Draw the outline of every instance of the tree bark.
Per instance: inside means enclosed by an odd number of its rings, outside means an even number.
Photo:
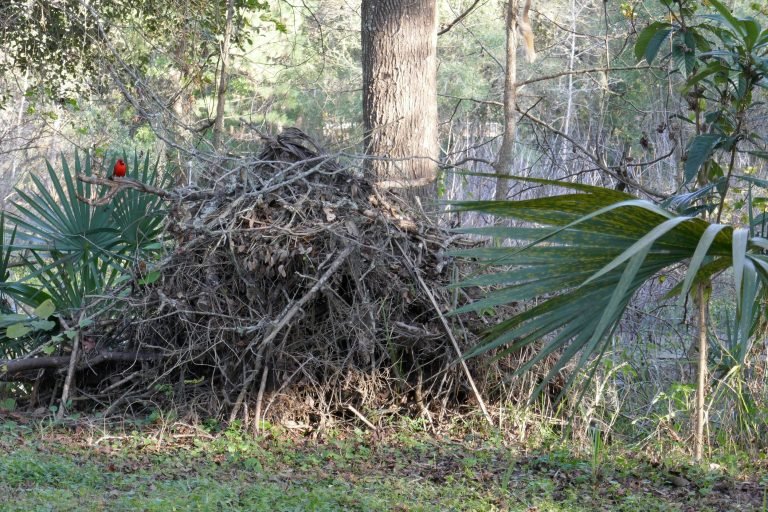
[[[362,0],[362,27],[363,109],[366,155],[365,169],[372,174],[381,188],[423,187],[431,185],[435,179],[439,154],[437,126],[437,96],[436,73],[437,15],[436,0]]]
[[[496,174],[507,176],[511,174],[514,164],[518,114],[516,110],[517,90],[517,58],[518,0],[509,0],[506,15],[506,66],[504,88],[504,121],[505,129],[501,146],[494,167]],[[506,200],[509,188],[508,179],[500,176],[497,180],[495,195],[495,200]]]

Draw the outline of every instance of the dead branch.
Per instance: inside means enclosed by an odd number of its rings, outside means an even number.
[[[262,340],[255,340],[250,343],[246,350],[250,351],[256,343],[261,343],[260,352],[263,357],[263,352],[274,340],[277,335],[296,314],[300,311],[301,307],[309,301],[328,281],[355,248],[348,246],[341,252],[330,266],[309,291],[297,301],[293,303],[286,310],[267,337]],[[246,380],[230,414],[229,421],[232,422],[237,416],[239,409],[252,382],[260,369],[259,367],[253,370]]]
[[[666,199],[668,195],[642,185],[627,176],[621,176],[611,168],[601,162],[601,159],[582,144],[581,144],[573,138],[546,122],[534,116],[527,111],[523,111],[518,106],[517,110],[522,116],[569,141],[572,145],[583,153],[588,158],[599,167],[601,171],[619,181],[627,183],[628,185],[641,191],[648,195],[658,199]],[[674,150],[674,147],[671,152],[662,158],[670,156]],[[652,161],[645,164],[653,163]]]
[[[0,360],[0,380],[13,380],[14,376],[31,370],[64,368],[68,366],[72,355],[64,356],[50,356],[22,359]],[[159,354],[146,352],[103,351],[91,353],[77,365],[77,370],[81,370],[109,362],[119,362],[132,363],[142,361],[153,361],[163,357]]]
[[[399,244],[396,243],[409,267],[409,269],[413,275],[418,281],[424,292],[430,300],[435,312],[438,316],[456,352],[458,358],[469,384],[482,411],[486,420],[490,426],[493,426],[493,421],[485,405],[485,403],[476,385],[467,365],[462,352],[445,317],[442,313],[438,304],[434,296],[429,288],[422,278],[418,271],[413,265],[408,255]]]
[[[56,419],[61,420],[65,412],[73,378],[76,371],[76,364],[79,353],[81,333],[79,331],[75,331],[73,340],[72,341],[72,349],[67,373],[62,391],[59,407],[56,413]],[[69,326],[62,320],[61,320],[65,329],[69,331]]]
[[[107,204],[121,191],[127,189],[133,189],[142,192],[155,195],[163,199],[171,201],[197,201],[215,196],[216,192],[209,190],[201,190],[191,191],[184,189],[176,189],[169,191],[152,186],[131,178],[120,177],[108,178],[78,174],[77,179],[82,182],[109,187],[110,190],[102,197],[98,198],[88,198],[78,195],[78,199],[92,206],[101,206]]]
[[[440,27],[437,35],[439,36],[444,34],[451,30],[455,25],[463,20],[467,16],[476,8],[480,1],[481,0],[476,0],[470,7],[466,9],[461,13],[451,22]]]
[[[232,163],[232,172],[244,170],[248,178],[240,183],[209,190],[185,189],[160,190],[129,178],[78,177],[84,182],[109,188],[106,198],[92,199],[90,204],[103,204],[122,190],[131,189],[174,201],[167,232],[175,239],[174,249],[152,268],[161,274],[153,283],[112,290],[103,296],[122,301],[121,315],[95,315],[98,354],[88,353],[81,340],[79,354],[8,362],[0,375],[29,378],[25,369],[38,369],[48,397],[59,398],[62,379],[45,379],[54,369],[57,377],[66,373],[67,362],[75,359],[77,370],[90,369],[69,379],[71,390],[77,381],[79,409],[98,397],[111,396],[107,416],[122,408],[135,412],[150,404],[173,407],[192,417],[237,418],[246,406],[248,419],[265,420],[320,428],[340,413],[347,421],[355,411],[374,410],[430,415],[447,404],[465,406],[467,379],[458,365],[451,364],[475,335],[467,334],[459,341],[446,338],[438,305],[451,303],[445,287],[457,270],[445,250],[470,243],[455,237],[411,207],[394,192],[379,189],[357,168],[346,168],[298,130],[289,130],[276,137],[264,137],[265,147],[256,157]],[[474,359],[464,371],[475,371],[484,361]],[[493,391],[475,388],[478,394],[495,398]],[[486,327],[468,320],[472,330]],[[97,366],[110,358],[117,364]]]

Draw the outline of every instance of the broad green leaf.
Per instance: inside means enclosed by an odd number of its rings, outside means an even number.
[[[21,323],[17,323],[10,326],[6,329],[6,336],[11,339],[17,339],[27,335],[32,330],[25,324]]]
[[[518,370],[526,371],[545,358],[557,354],[558,360],[547,377],[551,377],[572,361],[575,369],[567,380],[566,389],[591,360],[605,354],[611,338],[635,292],[649,280],[673,267],[690,262],[685,281],[674,286],[670,294],[689,291],[696,284],[709,282],[713,276],[733,265],[735,272],[740,264],[743,270],[739,277],[741,300],[734,329],[742,338],[752,327],[758,311],[756,297],[761,293],[763,280],[768,283],[768,257],[761,252],[768,247],[768,239],[748,238],[747,230],[739,231],[724,225],[712,225],[701,219],[675,215],[650,203],[581,187],[578,194],[569,193],[517,202],[465,203],[456,205],[457,210],[473,208],[531,223],[537,227],[491,227],[485,232],[523,242],[517,247],[480,248],[461,251],[464,257],[476,257],[487,263],[505,262],[507,269],[470,278],[458,286],[500,286],[475,303],[464,306],[460,311],[485,311],[490,307],[516,301],[538,300],[536,305],[491,327],[479,344],[467,353],[467,358],[496,348],[500,356],[546,341]],[[560,189],[577,188],[564,184],[556,184]]]
[[[626,199],[634,199],[635,197],[630,194],[612,189],[580,183],[559,181],[550,179],[518,176],[512,177],[505,175],[482,173],[462,172],[461,175],[507,178],[526,183],[532,183],[551,186],[555,188],[559,188],[580,191],[611,202],[616,202]],[[447,204],[465,208],[470,205],[479,205],[487,203],[507,203],[510,201],[448,201]]]
[[[736,292],[737,304],[737,309],[741,306],[742,286],[742,281],[746,257],[747,245],[749,237],[749,230],[744,228],[738,228],[733,230],[733,243],[732,247],[733,255],[732,257],[734,273],[734,283]]]
[[[654,22],[643,30],[638,36],[635,46],[635,56],[638,61],[644,58],[650,65],[655,58],[661,45],[671,33],[671,24],[662,22]]]
[[[740,21],[742,27],[743,27],[745,34],[744,43],[745,41],[745,50],[748,52],[752,52],[760,37],[761,32],[759,23],[755,20],[750,18],[746,18]]]
[[[614,212],[619,209],[634,207],[664,218],[670,216],[667,212],[647,201],[635,199],[612,204],[596,210],[572,221],[560,228],[532,242],[521,250],[534,246],[540,243],[544,242],[565,230],[578,227],[582,229],[587,229],[585,224],[605,214]],[[610,230],[610,222],[605,222],[601,221],[594,224],[590,229],[599,230]],[[628,225],[617,226],[617,230],[629,230]],[[540,223],[545,219],[539,218]],[[588,203],[582,200],[582,204]],[[638,220],[637,215],[634,219]]]
[[[723,21],[731,30],[737,34],[744,36],[746,35],[746,30],[742,22],[732,15],[730,9],[718,0],[708,0],[708,3],[713,6],[722,17]]]
[[[585,356],[590,355],[595,349],[597,345],[604,337],[608,329],[619,321],[622,313],[625,306],[631,296],[631,285],[635,281],[642,264],[645,260],[651,247],[651,244],[640,245],[639,250],[632,253],[631,258],[622,273],[621,278],[612,292],[610,300],[607,306],[603,311],[600,317],[600,321],[592,334]]]
[[[694,72],[696,63],[696,43],[694,35],[691,30],[688,30],[683,33],[683,40],[685,44],[685,52],[684,59],[686,76],[690,76]]]
[[[638,254],[647,254],[648,249],[662,236],[669,232],[682,223],[692,220],[690,217],[678,217],[667,220],[661,224],[653,228],[649,233],[644,236],[589,279],[584,284],[588,283],[614,269],[631,258],[633,258]]]
[[[711,60],[699,72],[687,78],[686,83],[685,90],[688,91],[692,90],[695,85],[711,76],[712,75],[718,73],[728,73],[729,69],[721,60]]]
[[[696,176],[701,166],[709,159],[718,143],[722,141],[722,136],[715,134],[703,134],[695,137],[689,146],[688,151],[687,158],[684,169],[684,179],[686,184],[692,181]]]
[[[111,206],[92,206],[78,199],[77,195],[89,197],[103,195],[106,189],[100,186],[97,193],[92,193],[92,186],[76,179],[77,174],[92,175],[91,157],[87,154],[83,159],[76,152],[73,166],[62,156],[60,168],[55,168],[50,162],[46,163],[49,178],[45,181],[31,173],[32,191],[17,190],[16,213],[7,217],[20,233],[13,249],[19,253],[27,268],[21,283],[0,283],[0,290],[19,301],[37,307],[49,298],[57,309],[77,309],[82,307],[86,298],[114,285],[128,265],[147,254],[163,248],[161,240],[165,218],[163,203],[158,197],[132,190],[123,191],[112,201]],[[161,178],[157,172],[157,162],[152,167],[147,156],[143,161],[134,155],[133,170],[142,169],[141,181],[154,186],[163,186],[168,178]],[[47,311],[41,310],[40,318],[48,318]]]
[[[54,313],[56,309],[54,304],[52,300],[48,299],[38,306],[34,311],[35,316],[42,319],[46,319],[50,317]]]
[[[29,322],[29,326],[34,330],[52,331],[57,325],[55,322],[49,320],[34,320]]]
[[[703,262],[717,234],[727,226],[719,224],[714,224],[707,227],[700,240],[692,257],[688,267],[688,271],[682,286],[680,301],[682,305]]]
[[[6,327],[16,323],[27,321],[29,319],[26,315],[18,314],[0,314],[0,327]]]
[[[147,285],[155,283],[161,276],[162,275],[160,271],[150,271],[145,278],[141,279],[138,283],[142,285]]]
[[[694,203],[702,199],[711,194],[714,189],[719,186],[720,182],[726,180],[722,179],[707,184],[700,188],[691,192],[678,194],[671,196],[661,204],[666,208],[673,209],[680,213],[684,212]]]
[[[743,268],[742,275],[742,285],[739,293],[737,292],[739,299],[739,307],[737,307],[737,337],[739,349],[735,359],[740,364],[744,363],[751,344],[750,340],[752,332],[752,328],[755,324],[755,319],[754,314],[756,309],[761,309],[754,299],[758,296],[759,283],[756,270],[752,261],[747,259]],[[758,308],[754,308],[757,304]]]
[[[733,177],[735,177],[742,180],[756,185],[764,188],[768,188],[768,180],[758,178],[753,176],[745,175],[738,175]]]

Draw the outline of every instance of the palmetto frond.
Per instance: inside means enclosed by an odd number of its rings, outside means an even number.
[[[709,223],[699,218],[675,215],[651,203],[617,191],[591,186],[534,179],[521,179],[572,190],[563,194],[521,201],[478,201],[453,203],[452,210],[476,211],[528,222],[528,227],[507,227],[495,226],[464,230],[471,233],[524,242],[522,247],[479,248],[456,252],[458,256],[472,258],[498,269],[463,281],[458,286],[489,286],[494,288],[483,299],[459,309],[457,313],[474,312],[512,302],[538,300],[537,304],[515,316],[504,320],[487,332],[481,344],[468,353],[468,357],[501,347],[506,354],[543,340],[542,348],[519,371],[525,371],[553,353],[560,356],[540,387],[572,360],[576,360],[576,374],[594,356],[601,357],[609,345],[609,341],[632,297],[643,284],[668,267],[688,262],[688,275],[675,290],[685,296],[696,282],[708,282],[714,275],[732,266],[738,295],[737,314],[740,337],[749,338],[758,296],[764,293],[768,272],[768,259],[763,253],[768,247],[768,239],[749,237],[747,230]]]
[[[93,175],[92,159],[87,155],[82,159],[76,153],[73,170],[62,156],[60,169],[47,165],[49,186],[33,174],[34,189],[30,192],[18,190],[19,200],[14,203],[17,213],[7,215],[9,223],[14,226],[15,237],[5,250],[15,252],[26,267],[23,279],[12,283],[2,283],[2,289],[19,301],[34,305],[50,297],[59,309],[77,309],[82,307],[87,296],[101,291],[114,284],[126,267],[139,254],[155,251],[159,248],[166,215],[160,198],[133,190],[124,191],[108,205],[92,206],[77,197],[94,197],[94,186],[75,179],[78,174]],[[130,173],[150,185],[166,184],[168,179],[158,176],[157,163],[151,167],[148,156],[141,160],[135,155]]]
[[[165,221],[168,212],[162,199],[157,196],[145,193],[132,189],[127,189],[117,196],[112,204],[112,221],[119,231],[120,239],[120,250],[122,254],[130,255],[138,251],[143,252],[156,250],[164,230]],[[171,178],[170,174],[160,172],[158,168],[158,162],[151,164],[148,153],[142,160],[138,155],[134,154],[129,170],[129,176],[156,187],[165,188],[171,184]],[[124,160],[128,163],[128,158],[124,156]]]

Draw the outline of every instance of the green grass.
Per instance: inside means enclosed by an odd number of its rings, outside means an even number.
[[[180,424],[123,433],[105,432],[92,427],[28,426],[0,422],[0,492],[6,499],[0,505],[2,511],[64,511],[69,510],[144,511],[317,511],[350,510],[373,511],[501,510],[549,512],[572,511],[685,511],[763,510],[764,474],[754,465],[747,476],[693,467],[683,469],[692,486],[678,489],[667,482],[664,468],[625,451],[605,447],[601,465],[596,469],[591,457],[576,457],[564,446],[531,453],[501,444],[497,438],[474,435],[471,441],[431,437],[422,432],[395,432],[377,441],[360,431],[313,441],[272,430],[255,439],[234,429],[209,436]]]

